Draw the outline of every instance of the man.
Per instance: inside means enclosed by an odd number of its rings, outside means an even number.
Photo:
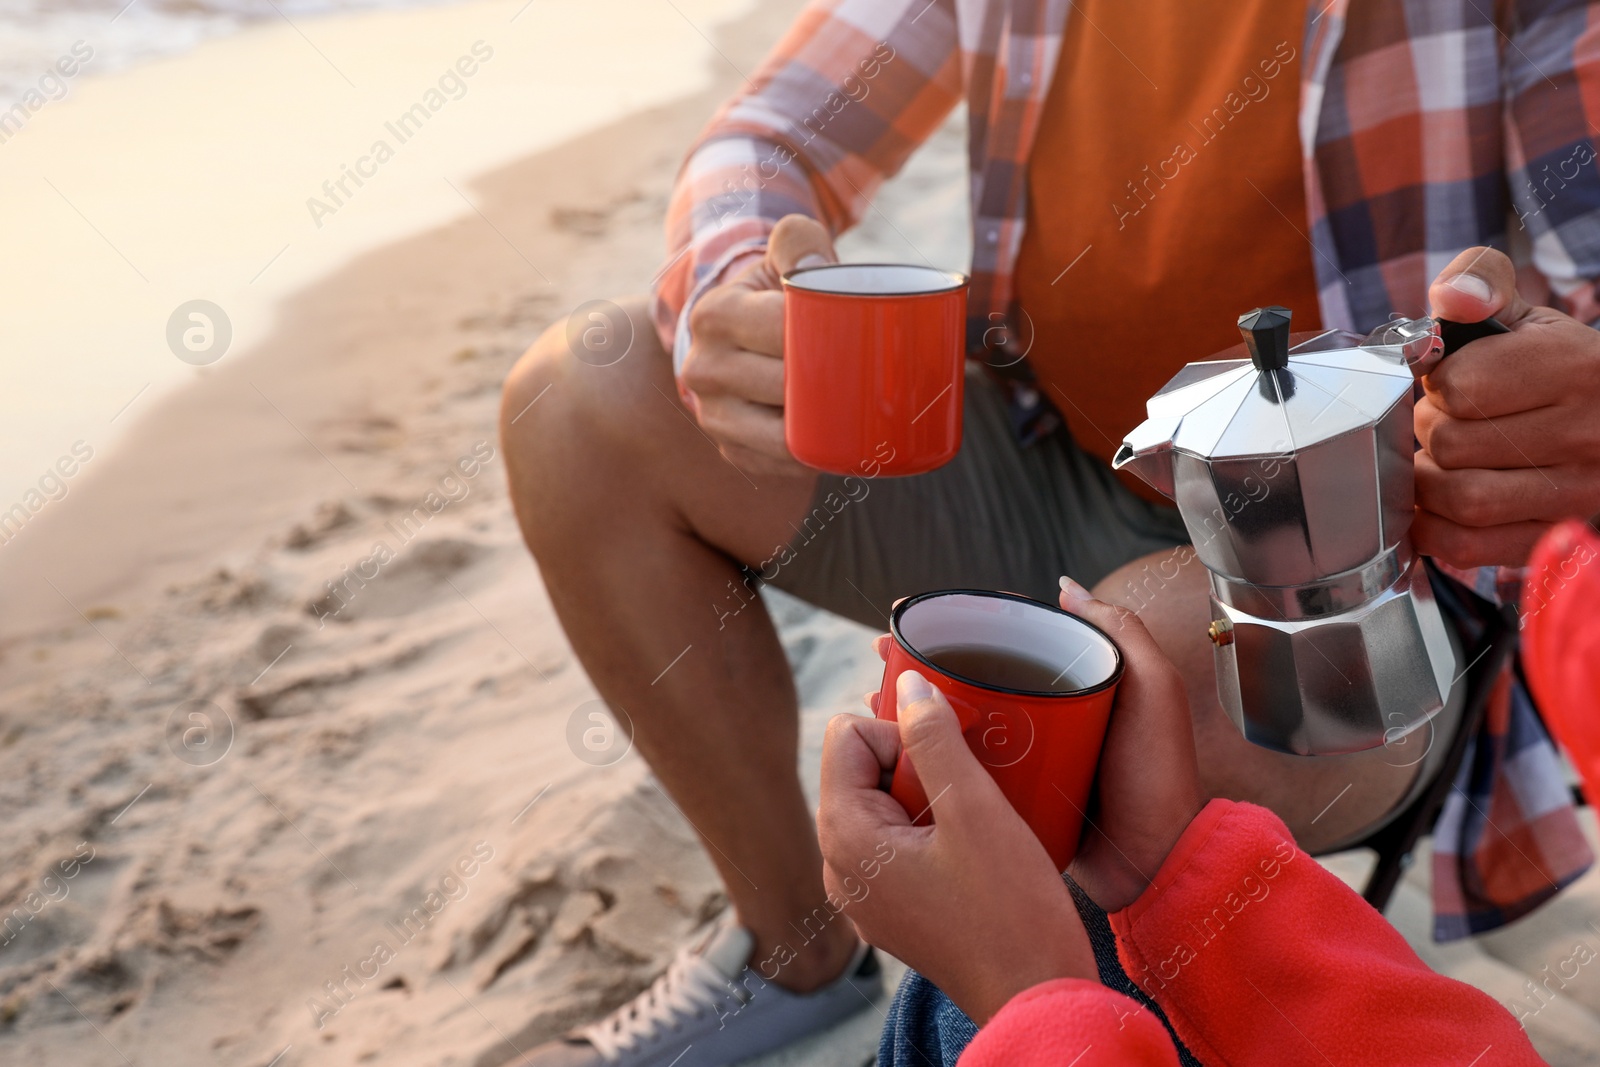
[[[624,359],[577,359],[560,324],[534,345],[507,381],[503,430],[516,512],[571,642],[604,697],[630,715],[639,751],[709,848],[737,916],[688,948],[653,990],[586,1032],[535,1054],[533,1063],[717,1064],[737,1060],[855,1011],[878,978],[847,922],[829,922],[819,852],[796,772],[797,699],[780,644],[744,567],[809,601],[877,627],[895,597],[953,585],[1011,589],[1048,600],[1062,573],[1135,610],[1185,676],[1206,793],[1269,806],[1313,853],[1362,838],[1428,779],[1435,760],[1387,750],[1306,761],[1249,746],[1226,719],[1214,694],[1204,571],[1180,550],[1188,536],[1172,509],[1110,471],[1104,460],[1143,413],[1143,401],[1183,364],[1236,342],[1235,315],[1274,302],[1294,308],[1296,326],[1370,330],[1397,312],[1475,321],[1496,314],[1512,333],[1475,342],[1434,373],[1417,408],[1418,549],[1456,567],[1517,567],[1551,521],[1600,510],[1600,304],[1600,189],[1586,114],[1600,106],[1600,41],[1585,3],[1493,8],[1467,0],[1248,0],[1222,5],[1164,0],[1003,3],[996,0],[821,0],[809,6],[746,88],[718,113],[684,165],[668,216],[671,259],[656,288],[652,332],[643,300],[623,302],[636,339]],[[964,97],[969,111],[974,235],[964,450],[947,468],[917,478],[844,480],[800,467],[783,447],[780,274],[833,256],[832,237],[869,211],[871,194]],[[716,1010],[728,980],[743,975],[738,1013]],[[1554,883],[1586,858],[1544,856]],[[1581,852],[1574,829],[1545,835]],[[1529,259],[1520,279],[1502,248]],[[1489,593],[1496,573],[1464,576]],[[541,395],[537,418],[516,417]]]

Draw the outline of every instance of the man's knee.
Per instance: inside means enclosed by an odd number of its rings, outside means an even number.
[[[503,385],[499,422],[512,502],[529,544],[538,553],[551,538],[560,538],[563,515],[581,522],[586,500],[601,481],[628,468],[627,458],[617,451],[626,445],[629,399],[638,390],[626,381],[646,370],[641,364],[662,357],[642,298],[605,305],[606,327],[619,333],[632,330],[631,344],[597,357],[595,348],[583,349],[582,329],[596,327],[565,317],[549,326],[514,365]]]
[[[519,432],[518,426],[539,401],[553,388],[562,370],[564,319],[552,325],[527,349],[512,368],[503,385],[499,421],[502,441],[508,448],[520,433],[533,426],[532,421]]]
[[[584,311],[582,320],[567,316],[550,325],[513,367],[503,385],[500,413],[500,438],[515,480],[517,470],[548,467],[554,459],[561,471],[579,472],[585,452],[592,458],[635,424],[627,412],[641,396],[654,395],[655,378],[671,379],[663,351],[651,323],[646,299],[638,296]]]
[[[572,392],[601,385],[603,380],[614,382],[639,369],[638,364],[660,355],[660,347],[649,318],[647,300],[637,297],[616,302],[598,301],[552,323],[516,363],[503,384],[501,423],[503,433],[520,423],[558,381],[577,387]],[[586,375],[583,370],[610,372],[603,375]]]

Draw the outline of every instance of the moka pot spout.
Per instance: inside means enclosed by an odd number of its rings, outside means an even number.
[[[1150,418],[1128,434],[1113,457],[1112,466],[1116,470],[1128,469],[1165,496],[1172,499],[1175,495],[1173,465],[1173,435],[1180,420],[1176,418]]]

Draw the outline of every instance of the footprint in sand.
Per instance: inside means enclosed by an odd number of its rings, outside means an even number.
[[[295,626],[278,623],[267,627],[255,641],[255,651],[263,660],[280,655],[290,647],[305,650],[305,660],[299,651],[235,692],[233,697],[246,720],[295,717],[325,705],[324,690],[349,684],[380,670],[404,667],[420,659],[444,636],[435,628],[421,628],[402,643],[384,643],[353,655],[313,655],[319,645],[335,635],[327,631],[364,622],[420,614],[435,608],[456,606],[476,584],[462,574],[495,551],[479,542],[452,538],[441,538],[404,544],[397,552],[387,547],[346,568],[336,579],[323,582],[321,596],[307,601],[305,610],[316,625]]]
[[[322,625],[408,615],[443,603],[456,602],[466,586],[460,575],[494,550],[481,543],[457,538],[427,539],[394,546],[393,541],[381,541],[364,557],[323,584],[323,595],[312,601],[307,610]]]
[[[293,550],[302,551],[314,547],[327,539],[330,534],[355,522],[357,518],[343,500],[326,500],[318,505],[311,519],[294,525],[285,538],[285,546]]]

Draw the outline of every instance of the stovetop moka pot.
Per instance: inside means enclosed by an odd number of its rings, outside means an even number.
[[[1210,571],[1213,639],[1220,701],[1248,740],[1266,747],[1304,755],[1345,753],[1382,746],[1423,725],[1444,706],[1457,671],[1457,661],[1424,567],[1407,536],[1414,512],[1414,382],[1441,358],[1474,337],[1505,330],[1499,323],[1457,324],[1426,318],[1391,322],[1366,339],[1344,331],[1327,331],[1291,347],[1289,310],[1266,306],[1239,317],[1245,344],[1241,357],[1189,363],[1147,403],[1148,420],[1127,435],[1112,464],[1132,471],[1176,502],[1200,560]]]

